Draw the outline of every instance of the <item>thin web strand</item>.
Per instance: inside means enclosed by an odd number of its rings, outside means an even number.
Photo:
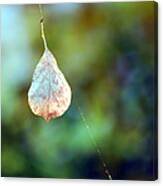
[[[78,106],[78,109],[82,120],[85,126],[90,137],[92,143],[99,157],[104,169],[105,173],[105,174],[109,180],[112,180],[112,177],[109,171],[103,158],[102,153],[99,147],[98,146],[97,142],[96,142],[94,137],[92,133],[91,132],[90,126],[88,124],[85,117],[84,116],[83,112],[81,110],[80,106]]]

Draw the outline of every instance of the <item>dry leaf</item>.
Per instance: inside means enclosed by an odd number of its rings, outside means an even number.
[[[34,114],[41,116],[47,121],[60,116],[64,114],[64,113],[68,108],[71,102],[71,90],[69,85],[64,76],[58,67],[57,63],[54,57],[51,52],[47,49],[46,48],[35,70],[33,76],[33,80],[30,88],[28,94],[28,101],[31,109]]]

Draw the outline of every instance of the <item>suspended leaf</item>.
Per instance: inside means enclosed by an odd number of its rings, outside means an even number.
[[[41,116],[47,121],[60,116],[64,114],[64,113],[68,108],[70,104],[71,100],[71,90],[69,85],[64,76],[60,70],[54,57],[50,51],[46,48],[34,72],[33,76],[33,80],[30,88],[28,94],[28,101],[31,109],[34,114]]]

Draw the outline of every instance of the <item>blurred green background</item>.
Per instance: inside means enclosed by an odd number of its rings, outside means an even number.
[[[90,138],[81,118],[79,108],[81,109],[94,137],[102,152],[103,158],[106,162],[113,179],[139,179],[152,180],[156,178],[157,172],[157,140],[154,106],[156,96],[154,92],[155,82],[154,64],[156,50],[154,43],[155,29],[154,2],[135,2],[130,3],[108,3],[86,4],[77,3],[42,5],[45,18],[45,31],[49,48],[55,56],[61,69],[72,88],[72,103],[68,111],[61,117],[46,123],[43,119],[32,114],[27,102],[27,93],[31,83],[33,71],[43,52],[43,44],[40,35],[40,17],[38,5],[7,5],[1,6],[1,27],[2,49],[2,160],[2,176],[27,177],[77,178],[106,179],[102,164],[95,149],[92,145]]]

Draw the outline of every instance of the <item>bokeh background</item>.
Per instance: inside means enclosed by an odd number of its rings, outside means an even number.
[[[69,3],[42,5],[45,19],[45,31],[49,48],[55,56],[62,71],[71,86],[73,95],[72,103],[68,111],[61,117],[46,123],[43,119],[32,114],[27,102],[27,93],[31,83],[33,72],[43,52],[43,44],[40,35],[40,15],[38,5],[1,5],[1,27],[2,49],[2,158],[2,176],[19,177],[39,177],[62,178],[95,179],[106,179],[102,164],[94,147],[91,142],[88,132],[81,118],[80,109],[91,129],[91,133],[101,149],[102,155],[113,178],[118,179],[152,180],[157,178],[157,130],[156,107],[157,95],[154,90],[157,84],[156,65],[157,46],[155,44],[157,26],[156,5],[152,2],[134,2],[130,3],[111,3],[83,4],[79,3],[73,4]]]

